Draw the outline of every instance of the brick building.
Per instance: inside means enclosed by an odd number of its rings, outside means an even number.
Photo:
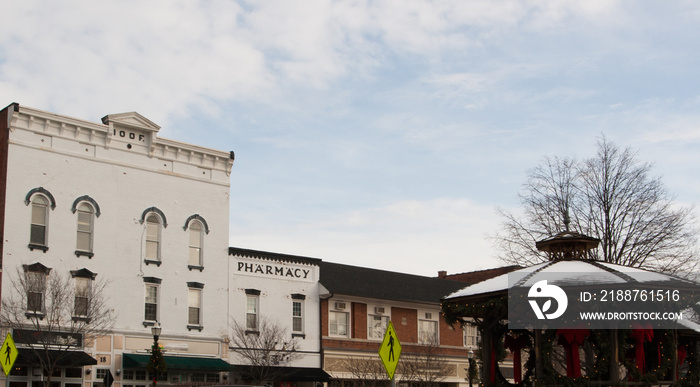
[[[402,347],[401,355],[395,378],[402,383],[410,383],[455,386],[467,384],[468,352],[472,342],[476,345],[475,330],[464,331],[460,326],[448,326],[440,316],[440,299],[466,285],[461,282],[326,262],[320,262],[321,306],[321,327],[324,370],[333,377],[332,386],[360,384],[373,380],[388,380],[377,354],[387,326],[390,320]]]

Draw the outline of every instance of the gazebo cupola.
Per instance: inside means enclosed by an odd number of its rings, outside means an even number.
[[[599,246],[600,240],[586,235],[575,232],[569,231],[569,220],[567,215],[564,221],[566,230],[555,235],[537,242],[535,247],[540,251],[546,252],[550,261],[567,260],[582,260],[588,258],[588,253]]]

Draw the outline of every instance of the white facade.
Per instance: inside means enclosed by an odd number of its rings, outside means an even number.
[[[151,327],[156,321],[162,325],[161,341],[167,355],[219,359],[227,359],[228,352],[225,340],[229,311],[228,295],[229,279],[228,238],[230,174],[233,154],[156,137],[158,126],[135,112],[106,116],[100,124],[49,113],[13,104],[8,107],[7,158],[4,212],[4,244],[2,250],[2,298],[11,297],[13,283],[22,272],[22,266],[38,263],[66,276],[72,270],[86,269],[109,282],[109,303],[116,313],[113,334],[85,349],[99,361],[94,369],[109,369],[116,378],[114,386],[148,384],[137,376],[132,380],[125,380],[116,372],[122,368],[122,354],[146,354],[152,342]],[[38,195],[49,201],[43,243],[31,243],[41,224],[32,229],[34,199]],[[81,237],[80,208],[83,203],[93,212]],[[189,375],[173,371],[168,377],[170,382],[180,382]],[[85,376],[85,385],[98,380],[96,371]],[[191,315],[198,308],[198,316]],[[199,302],[192,300],[198,294]]]
[[[320,354],[321,338],[319,318],[320,309],[319,296],[319,268],[317,259],[235,248],[231,248],[230,305],[230,317],[232,323],[246,324],[248,314],[256,312],[258,323],[264,319],[282,328],[287,339],[296,341],[299,356],[291,362],[282,361],[279,365],[304,368],[320,368]],[[236,348],[231,348],[230,360],[231,364],[246,364],[236,353]],[[249,308],[249,298],[251,303],[255,301],[256,311]],[[250,330],[255,332],[254,321],[250,320]]]

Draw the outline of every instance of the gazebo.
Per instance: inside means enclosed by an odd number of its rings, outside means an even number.
[[[700,360],[698,356],[700,333],[700,326],[686,319],[672,322],[673,326],[652,324],[644,320],[626,321],[612,327],[603,324],[610,321],[583,321],[568,316],[564,326],[557,326],[557,319],[533,319],[531,326],[527,326],[528,316],[538,312],[533,300],[534,292],[553,285],[565,290],[569,296],[568,306],[572,313],[576,312],[575,306],[583,304],[580,299],[615,295],[622,290],[622,302],[611,303],[602,307],[614,307],[616,311],[624,306],[624,291],[634,289],[645,292],[645,302],[650,302],[648,296],[669,295],[669,305],[690,307],[695,303],[700,284],[675,276],[589,259],[589,251],[597,247],[599,240],[568,230],[536,243],[538,249],[547,253],[549,261],[521,269],[468,286],[444,298],[442,306],[445,319],[452,323],[473,321],[480,330],[482,338],[480,355],[482,366],[481,378],[483,385],[490,386],[511,384],[499,373],[498,362],[507,349],[513,353],[515,385],[641,385],[652,382],[657,385],[665,384],[696,385],[700,384]],[[546,301],[540,312],[546,312],[559,302]],[[521,353],[527,355],[522,374]],[[555,364],[555,355],[562,358],[561,365]],[[659,302],[654,307],[667,304]]]

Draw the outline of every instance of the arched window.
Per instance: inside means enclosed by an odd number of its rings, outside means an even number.
[[[26,205],[31,207],[30,232],[30,240],[28,246],[30,250],[38,249],[44,252],[48,251],[48,241],[49,207],[52,211],[56,207],[56,203],[54,197],[49,191],[42,187],[38,187],[30,190],[27,194],[24,201]]]
[[[197,220],[190,222],[189,227],[189,268],[199,268],[203,267],[203,261],[202,257],[203,253],[202,249],[203,247],[203,228],[201,223]]]
[[[77,232],[76,255],[85,255],[91,257],[93,256],[93,232],[95,213],[95,209],[89,204],[85,202],[79,204],[76,211],[77,215]]]
[[[49,200],[44,196],[36,193],[31,200],[31,220],[30,241],[29,245],[30,249],[38,248],[45,251],[48,250],[47,242],[48,228],[48,218]]]
[[[154,261],[159,264],[161,260],[161,239],[162,219],[155,213],[151,213],[146,216],[146,249],[145,256],[146,262],[150,261]]]

